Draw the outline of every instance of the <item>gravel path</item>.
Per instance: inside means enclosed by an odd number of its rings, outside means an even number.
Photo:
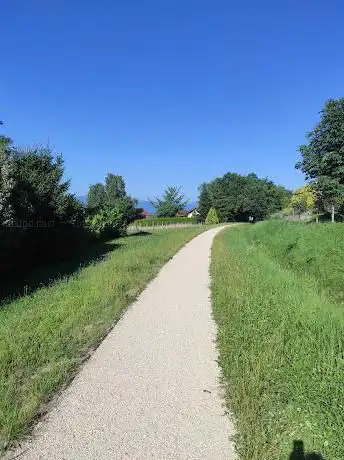
[[[216,331],[211,315],[211,307],[209,299],[209,259],[212,240],[219,229],[212,229],[194,239],[180,251],[161,271],[157,277],[145,290],[95,352],[72,383],[63,393],[50,413],[38,424],[32,441],[24,442],[15,455],[20,454],[20,460],[57,460],[168,459],[235,459],[234,450],[229,438],[233,431],[230,421],[225,413],[219,387],[219,370],[216,362],[217,354],[214,342]]]

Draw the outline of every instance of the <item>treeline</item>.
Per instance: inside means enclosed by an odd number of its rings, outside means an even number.
[[[199,189],[198,210],[199,214],[199,218],[202,222],[206,221],[209,211],[215,212],[220,222],[241,221],[248,221],[250,217],[256,220],[261,220],[284,208],[289,201],[291,195],[290,191],[281,186],[274,184],[271,180],[258,178],[256,174],[252,173],[245,176],[238,174],[229,172],[222,177],[215,179],[209,183],[202,184]]]
[[[71,258],[73,254],[81,250],[96,239],[117,236],[124,232],[133,215],[134,201],[126,195],[124,181],[120,176],[108,175],[104,189],[105,201],[86,209],[69,191],[70,183],[64,180],[64,165],[62,157],[54,154],[49,148],[42,147],[23,149],[14,147],[11,139],[0,135],[0,278],[28,272],[35,266],[46,263],[51,263]],[[119,191],[115,188],[120,183]]]

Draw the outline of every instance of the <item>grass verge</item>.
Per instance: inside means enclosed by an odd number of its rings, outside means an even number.
[[[147,283],[155,276],[162,265],[185,243],[205,229],[200,227],[168,230],[130,236],[117,240],[104,260],[90,265],[50,286],[37,290],[32,294],[10,302],[0,310],[0,435],[1,447],[5,448],[12,441],[27,433],[41,406],[51,398],[61,386],[72,378],[90,349],[98,344],[116,322],[125,308],[134,300]]]
[[[326,233],[323,229],[317,230],[312,239],[309,226],[297,224],[287,224],[287,228],[273,227],[275,223],[263,223],[232,228],[216,237],[213,248],[212,271],[212,287],[214,316],[218,326],[218,338],[220,361],[227,386],[228,405],[233,412],[237,425],[237,447],[241,460],[272,460],[305,458],[291,453],[294,440],[303,441],[306,452],[317,452],[318,456],[306,458],[340,460],[344,458],[344,387],[343,383],[344,367],[344,317],[343,306],[338,300],[340,287],[336,287],[335,295],[329,296],[335,285],[319,267],[322,277],[319,283],[315,261],[304,276],[297,260],[303,254],[324,250],[332,245],[333,232],[344,232],[344,226]],[[281,246],[288,247],[295,239],[304,242],[286,262]],[[331,273],[336,268],[327,260],[327,266]],[[316,238],[327,239],[319,248]],[[317,254],[318,261],[322,261],[328,254]],[[282,235],[288,231],[289,241]]]

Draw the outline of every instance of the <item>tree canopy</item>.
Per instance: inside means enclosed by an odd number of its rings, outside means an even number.
[[[154,201],[150,200],[152,206],[156,209],[156,213],[157,217],[174,217],[178,211],[183,210],[188,203],[188,201],[185,196],[181,191],[180,187],[172,186],[168,186],[165,190],[163,197],[160,199],[158,198]]]
[[[275,212],[282,209],[288,200],[291,193],[283,187],[275,185],[271,180],[258,178],[256,174],[252,173],[245,176],[229,172],[223,176],[215,179],[208,184],[201,184],[200,191],[198,208],[203,220],[205,211],[209,212],[210,206],[215,209],[218,217],[221,222],[232,221],[248,221],[250,215],[257,220],[262,219]]]
[[[87,205],[90,215],[87,222],[91,231],[95,233],[98,237],[114,237],[124,232],[128,224],[134,219],[136,210],[135,207],[136,201],[126,193],[125,182],[122,176],[108,173],[105,179],[105,184],[99,183],[90,185],[87,198]]]
[[[205,221],[212,204],[209,191],[208,188],[208,184],[204,183],[199,186],[199,196],[197,210],[199,214],[199,219],[202,223],[203,222]]]
[[[314,189],[318,199],[325,206],[331,206],[332,218],[334,222],[335,205],[344,195],[344,98],[331,99],[326,102],[321,112],[321,117],[319,122],[315,126],[307,135],[308,143],[299,147],[302,159],[296,164],[296,168],[301,170],[306,175],[306,180],[310,180],[314,185]]]

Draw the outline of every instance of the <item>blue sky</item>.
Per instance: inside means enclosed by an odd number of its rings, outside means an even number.
[[[179,184],[192,200],[196,197],[198,184],[230,171],[242,173],[256,172],[290,188],[303,184],[303,176],[293,168],[298,158],[297,146],[304,141],[305,132],[317,121],[318,113],[325,99],[343,96],[344,70],[342,27],[344,4],[338,0],[245,0],[129,0],[125,1],[55,0],[3,0],[1,7],[1,27],[2,33],[0,87],[0,118],[6,123],[2,131],[21,145],[50,142],[65,157],[66,175],[71,178],[71,190],[77,194],[85,194],[90,183],[100,182],[108,171],[124,175],[129,193],[141,199],[159,195],[167,184]]]

